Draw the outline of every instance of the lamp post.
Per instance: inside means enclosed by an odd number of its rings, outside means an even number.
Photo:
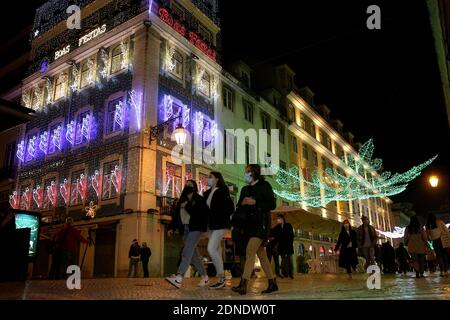
[[[157,138],[162,131],[168,126],[183,116],[179,115],[171,118],[164,122],[155,126],[151,127],[150,128],[149,143],[151,144],[152,141],[157,139]],[[177,127],[174,131],[175,139],[178,145],[183,145],[186,143],[187,135],[188,135],[186,129],[179,123]]]
[[[439,178],[437,176],[433,175],[429,177],[429,182],[432,188],[434,188],[438,187],[439,182]]]

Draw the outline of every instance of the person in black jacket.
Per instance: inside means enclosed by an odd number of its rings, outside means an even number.
[[[144,277],[147,278],[149,277],[148,265],[150,257],[151,257],[151,249],[148,247],[146,242],[143,242],[142,245],[140,253],[141,257],[142,264],[143,268]]]
[[[284,277],[280,272],[279,252],[278,250],[279,240],[275,235],[275,230],[276,226],[270,230],[269,235],[268,242],[266,246],[266,250],[269,261],[270,263],[273,257],[274,261],[275,267],[275,273],[277,277],[284,278]]]
[[[138,272],[138,266],[140,258],[140,247],[138,243],[137,239],[134,239],[130,247],[128,257],[129,255],[129,268],[128,277],[136,277]]]
[[[241,216],[244,222],[243,227],[244,232],[249,240],[246,249],[246,258],[244,270],[241,280],[238,286],[231,289],[242,295],[247,293],[247,284],[251,277],[255,261],[255,255],[258,255],[262,267],[268,279],[269,284],[267,289],[261,293],[269,293],[279,290],[274,275],[264,247],[264,244],[268,237],[270,231],[271,221],[270,211],[276,208],[276,204],[275,197],[271,186],[261,175],[261,169],[259,165],[255,164],[251,164],[246,167],[245,178],[246,185],[241,191],[236,213]]]
[[[178,268],[177,274],[166,278],[168,282],[177,288],[181,288],[183,277],[191,263],[191,262],[202,277],[198,286],[203,287],[209,284],[209,280],[203,263],[198,252],[197,246],[203,233],[207,231],[208,208],[206,202],[202,196],[198,194],[198,190],[196,182],[192,180],[188,180],[181,194],[177,208],[174,213],[172,222],[169,226],[168,235],[171,236],[174,230],[178,230],[183,229],[184,247],[182,251],[182,257],[181,262]]]
[[[217,172],[211,172],[208,179],[208,185],[210,188],[204,193],[204,197],[209,208],[208,227],[208,235],[209,239],[207,249],[216,270],[216,275],[218,279],[218,282],[210,287],[212,289],[219,289],[225,287],[224,267],[222,253],[222,240],[226,232],[231,226],[231,216],[234,211],[234,204],[232,200],[227,186],[221,173]]]
[[[282,257],[282,262],[281,267],[283,276],[293,279],[293,273],[292,256],[294,253],[294,248],[293,244],[294,240],[294,233],[292,225],[290,223],[286,223],[285,217],[280,213],[277,217],[277,225],[274,229],[274,233],[275,237],[278,241],[278,254]]]
[[[403,242],[401,242],[396,250],[396,257],[398,262],[399,268],[399,273],[402,274],[402,272],[405,276],[409,270],[409,263],[410,259],[411,259],[409,254],[405,247]]]
[[[357,252],[356,254],[357,242],[357,238],[356,231],[352,229],[352,228],[348,220],[344,220],[342,228],[340,233],[334,250],[336,252],[340,249],[339,262],[339,267],[346,269],[349,279],[353,278],[352,277],[352,269],[355,270],[358,263]]]

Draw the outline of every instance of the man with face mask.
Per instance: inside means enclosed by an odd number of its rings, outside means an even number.
[[[247,285],[252,273],[255,261],[255,255],[258,255],[262,267],[268,279],[268,288],[262,292],[264,294],[274,292],[278,290],[275,276],[273,274],[271,266],[264,248],[264,244],[268,237],[270,231],[271,221],[270,211],[276,208],[276,200],[271,186],[261,175],[261,169],[259,165],[255,164],[251,164],[247,166],[244,178],[247,185],[241,190],[240,198],[237,205],[237,212],[243,216],[243,230],[245,234],[244,238],[249,239],[246,248],[246,257],[243,275],[238,286],[232,288],[233,291],[243,295],[247,293]]]
[[[293,279],[293,273],[292,256],[294,253],[294,249],[293,245],[294,239],[294,233],[292,225],[290,223],[286,223],[284,215],[277,215],[277,225],[274,229],[274,233],[275,237],[278,241],[278,253],[282,259],[281,267],[283,276]]]

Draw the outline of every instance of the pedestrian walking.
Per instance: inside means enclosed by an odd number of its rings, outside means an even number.
[[[362,225],[357,229],[357,233],[358,249],[360,251],[360,255],[364,257],[366,261],[365,266],[365,270],[369,266],[375,264],[375,245],[376,247],[377,236],[375,228],[372,226],[370,224],[369,218],[366,216],[362,216]]]
[[[141,258],[144,276],[144,278],[148,278],[149,276],[148,264],[152,253],[151,254],[151,249],[148,247],[146,242],[143,242],[142,245],[140,252],[140,256]]]
[[[339,267],[346,269],[347,274],[349,279],[353,278],[352,277],[352,269],[355,270],[358,263],[357,252],[356,254],[357,243],[357,239],[356,232],[351,226],[347,218],[343,223],[334,251],[337,252],[339,249]]]
[[[280,263],[279,258],[278,245],[279,241],[278,240],[275,236],[275,227],[270,230],[269,235],[268,242],[266,246],[266,251],[270,264],[271,262],[273,257],[275,268],[275,273],[277,277],[284,278],[280,271]]]
[[[409,270],[409,263],[410,259],[411,259],[409,254],[405,247],[403,242],[401,242],[396,250],[396,256],[399,268],[399,273],[402,274],[406,275],[406,274]]]
[[[269,233],[271,224],[271,218],[270,211],[276,208],[276,200],[271,186],[261,175],[261,169],[259,165],[255,164],[251,164],[246,167],[245,176],[245,181],[247,185],[241,190],[240,197],[238,202],[237,209],[244,218],[244,228],[245,237],[249,239],[246,248],[246,257],[243,275],[238,286],[232,288],[232,290],[242,295],[247,293],[247,286],[254,268],[255,259],[255,255],[258,255],[262,267],[268,279],[268,288],[261,293],[270,293],[278,290],[276,279],[273,275],[272,269],[265,250],[264,245]]]
[[[274,228],[274,235],[278,242],[278,253],[281,257],[282,261],[281,266],[281,271],[284,277],[288,277],[293,279],[293,271],[292,256],[294,253],[294,248],[293,244],[294,240],[294,233],[293,228],[291,224],[286,222],[285,218],[281,213],[277,217],[277,224]]]
[[[201,279],[198,286],[203,287],[209,284],[209,279],[197,248],[199,242],[203,233],[207,232],[207,225],[209,209],[204,198],[198,192],[198,188],[196,182],[192,180],[187,180],[179,200],[170,225],[169,224],[168,236],[172,236],[174,231],[181,229],[184,241],[184,245],[181,256],[181,261],[176,274],[166,278],[169,283],[177,288],[182,286],[183,277],[191,264],[192,263],[197,271],[200,275]]]
[[[447,248],[450,248],[450,236],[449,231],[445,224],[441,219],[437,219],[434,214],[430,213],[428,216],[426,227],[428,238],[432,241],[434,250],[436,255],[436,259],[438,263],[441,277],[448,277],[448,269],[449,259],[448,255]]]
[[[394,249],[389,241],[387,241],[382,245],[381,254],[381,258],[383,269],[383,273],[387,274],[391,274],[396,272],[395,257],[395,249]]]
[[[140,253],[141,249],[137,240],[138,239],[134,239],[130,247],[128,257],[129,255],[129,268],[128,277],[137,277],[138,271],[138,267],[140,259]]]
[[[222,241],[225,234],[231,227],[231,216],[234,211],[234,204],[231,198],[229,190],[221,173],[217,172],[211,172],[208,179],[208,185],[210,188],[204,193],[204,197],[209,208],[208,223],[208,243],[207,250],[216,270],[217,283],[210,286],[211,289],[219,289],[225,286],[224,264],[222,250]]]
[[[411,255],[413,260],[413,265],[416,272],[416,278],[424,278],[424,262],[426,253],[429,251],[427,240],[427,236],[425,231],[422,226],[417,216],[410,217],[410,224],[405,228],[404,244],[408,247],[408,251]]]

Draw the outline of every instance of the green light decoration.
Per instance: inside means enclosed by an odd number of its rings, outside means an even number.
[[[342,170],[338,170],[331,168],[327,168],[321,172],[317,169],[311,173],[311,177],[305,177],[299,171],[297,167],[293,167],[286,170],[276,166],[272,165],[272,169],[278,170],[274,178],[276,183],[274,187],[274,191],[276,195],[288,201],[301,203],[311,207],[320,207],[334,201],[349,201],[359,199],[364,199],[391,196],[401,193],[407,188],[408,184],[419,176],[423,170],[433,162],[437,157],[437,155],[425,162],[403,173],[382,172],[375,176],[368,172],[372,170],[379,172],[382,170],[382,159],[372,159],[374,152],[374,147],[373,140],[369,139],[360,149],[357,156],[347,155],[347,164],[352,170],[352,174],[347,176]],[[301,182],[305,185],[304,195],[301,194],[300,189]],[[364,178],[366,169],[367,175],[367,179]],[[345,164],[345,158],[342,156],[342,160]]]

